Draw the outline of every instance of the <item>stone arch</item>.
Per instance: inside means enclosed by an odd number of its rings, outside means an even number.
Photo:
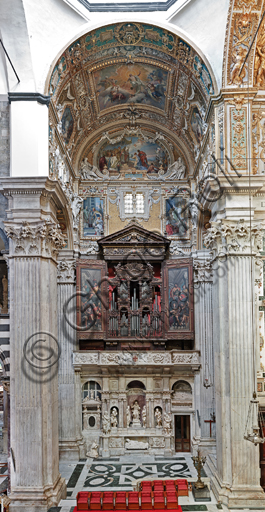
[[[162,23],[145,25],[142,21],[132,21],[125,20],[110,24],[98,24],[83,30],[65,46],[53,62],[47,77],[45,92],[51,94],[50,119],[52,136],[59,150],[60,165],[68,168],[66,173],[73,180],[80,178],[82,162],[87,162],[89,166],[95,167],[94,152],[101,142],[104,135],[111,133],[111,141],[122,141],[128,127],[135,127],[134,113],[126,115],[126,109],[133,110],[131,105],[135,103],[139,109],[137,124],[144,140],[151,144],[156,140],[165,141],[172,149],[171,161],[166,160],[164,170],[178,160],[182,160],[189,176],[193,175],[198,155],[198,148],[195,141],[186,136],[193,128],[190,112],[191,101],[195,100],[202,110],[197,112],[196,122],[200,124],[201,133],[205,136],[206,125],[204,121],[209,105],[211,93],[217,93],[217,85],[212,69],[206,58],[189,37],[175,28]],[[126,54],[126,42],[123,30],[128,25],[133,26],[135,34],[133,43],[139,54],[137,43],[144,44],[151,52],[141,55],[129,63]],[[63,116],[66,107],[71,104],[71,140],[66,134],[66,128],[63,124]],[[108,77],[113,73],[117,68],[124,85],[116,85],[116,97],[114,84]],[[131,77],[141,75],[141,93],[137,92],[137,84],[129,88]],[[104,181],[105,176],[101,173],[93,176],[96,181]],[[117,46],[124,50],[118,57],[113,52],[117,50]],[[106,51],[107,59],[102,60],[101,52]],[[58,174],[58,161],[54,168]],[[145,76],[139,72],[140,68],[144,70]],[[59,178],[53,174],[52,179]],[[153,47],[157,52],[152,52]]]
[[[127,391],[129,389],[135,388],[136,390],[137,388],[139,389],[146,390],[146,388],[143,382],[142,382],[138,380],[132,380],[134,381],[130,381],[127,385],[126,387]]]
[[[188,382],[184,380],[178,380],[172,385],[172,389],[173,391],[177,391],[189,393],[192,393],[192,388],[189,382]]]

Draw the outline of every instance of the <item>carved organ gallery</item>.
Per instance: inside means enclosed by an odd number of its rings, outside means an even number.
[[[23,49],[34,52],[31,61],[40,90],[31,92],[29,64],[20,65],[19,38],[3,35],[3,41],[13,41],[20,82],[15,82],[14,70],[8,68],[10,84],[7,102],[0,102],[2,120],[10,116],[11,170],[1,175],[0,220],[2,287],[0,328],[10,323],[10,347],[1,348],[7,405],[10,379],[10,412],[4,413],[3,444],[10,461],[10,511],[31,511],[34,501],[43,512],[58,504],[67,491],[58,465],[90,457],[108,460],[112,457],[171,457],[201,451],[206,457],[205,467],[216,499],[233,508],[264,506],[265,464],[263,415],[265,410],[264,287],[263,277],[264,241],[264,89],[265,85],[263,43],[265,26],[262,0],[218,2],[219,26],[209,23],[195,35],[192,23],[196,1],[179,6],[185,20],[182,33],[178,26],[178,13],[171,16],[171,22],[131,15],[113,23],[103,12],[100,24],[82,17],[89,2],[46,2],[64,6],[61,23],[69,30],[69,37],[42,20],[45,42],[32,21],[34,10],[22,10],[32,36]],[[36,348],[45,339],[48,363]],[[201,20],[213,8],[204,6]]]

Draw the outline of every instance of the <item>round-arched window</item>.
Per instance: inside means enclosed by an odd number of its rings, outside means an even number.
[[[83,385],[82,398],[83,400],[87,397],[92,400],[101,400],[101,386],[95,381],[88,381]]]

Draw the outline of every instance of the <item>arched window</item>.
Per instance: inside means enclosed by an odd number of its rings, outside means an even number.
[[[101,386],[95,381],[87,381],[83,386],[82,396],[82,400],[88,396],[91,400],[97,400],[97,399],[101,400]]]

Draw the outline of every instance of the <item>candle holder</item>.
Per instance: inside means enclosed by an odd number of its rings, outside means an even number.
[[[201,477],[201,472],[204,465],[206,461],[206,457],[204,457],[200,456],[200,454],[199,449],[197,455],[192,457],[193,463],[198,475],[198,478],[194,485],[196,489],[203,489],[206,487],[204,483],[202,482]]]
[[[197,481],[193,484],[192,485],[192,490],[195,502],[196,501],[211,501],[210,492],[208,486],[203,483],[201,479],[201,473],[204,465],[206,461],[206,456],[201,456],[199,450],[198,451],[197,456],[192,456],[193,463],[198,475],[198,477]]]

